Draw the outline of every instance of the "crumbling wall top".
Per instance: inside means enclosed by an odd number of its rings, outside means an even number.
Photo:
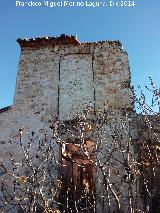
[[[43,46],[47,46],[48,44],[51,45],[66,45],[71,44],[75,45],[80,44],[80,43],[76,37],[77,36],[71,36],[73,35],[69,36],[64,34],[62,34],[58,37],[40,37],[36,38],[24,39],[18,38],[17,41],[19,43],[20,47],[32,47]]]
[[[92,42],[86,42],[82,43],[78,40],[76,36],[71,35],[71,36],[63,34],[59,35],[61,36],[55,37],[51,37],[47,36],[45,37],[41,37],[26,39],[18,38],[17,41],[21,48],[26,47],[42,47],[47,46],[64,45],[81,45],[81,44],[85,45],[101,43],[107,43],[113,46],[117,46],[122,48],[122,45],[120,41],[118,40],[111,41],[111,40],[104,41]]]

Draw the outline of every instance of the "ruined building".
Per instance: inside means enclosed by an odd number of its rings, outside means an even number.
[[[130,71],[127,52],[126,52],[119,41],[106,41],[82,43],[74,36],[61,35],[60,37],[49,37],[25,39],[18,39],[17,41],[21,49],[13,106],[6,108],[0,110],[0,155],[5,161],[9,155],[11,147],[20,157],[20,154],[14,144],[9,146],[7,142],[15,141],[19,136],[18,130],[22,125],[27,133],[34,131],[39,135],[43,135],[48,130],[50,122],[55,119],[64,120],[71,120],[79,113],[81,113],[86,105],[90,105],[95,109],[103,109],[105,102],[105,107],[112,112],[111,119],[116,118],[121,118],[124,111],[129,113],[133,111],[134,105],[133,100],[133,96],[130,85]],[[101,209],[101,200],[97,205],[97,213],[106,212],[107,207],[103,206],[103,211]],[[119,183],[123,188],[125,191],[125,185]],[[118,169],[118,165],[113,172]]]
[[[18,39],[17,41],[21,48],[21,52],[17,77],[13,106],[1,110],[0,117],[0,124],[1,131],[0,140],[1,144],[7,143],[7,138],[16,138],[16,129],[23,125],[28,130],[35,129],[40,132],[54,116],[58,116],[59,119],[71,119],[76,113],[81,111],[84,106],[91,103],[95,108],[104,108],[104,102],[106,102],[108,108],[113,108],[115,111],[123,109],[132,110],[134,106],[133,105],[132,95],[130,85],[130,72],[127,53],[123,49],[122,44],[118,41],[102,41],[98,42],[82,43],[73,36],[62,35],[59,37],[49,37],[30,39]]]

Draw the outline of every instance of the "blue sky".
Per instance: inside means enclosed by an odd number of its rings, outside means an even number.
[[[80,41],[116,40],[120,40],[128,53],[132,75],[132,85],[145,84],[148,80],[148,76],[151,75],[155,83],[159,86],[160,82],[160,12],[160,0],[135,0],[136,7],[127,7],[83,8],[66,8],[62,7],[52,8],[36,7],[38,8],[29,7],[19,8],[15,6],[16,0],[0,0],[0,108],[6,106],[11,105],[13,101],[18,64],[20,49],[16,41],[18,37],[26,38],[49,35],[50,36],[57,36],[63,33],[66,34],[77,34]],[[38,2],[43,2],[42,0]]]

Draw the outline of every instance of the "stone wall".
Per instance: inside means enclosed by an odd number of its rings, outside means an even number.
[[[21,54],[14,104],[17,105],[26,105],[33,110],[32,111],[43,119],[47,121],[53,114],[57,114],[65,120],[67,115],[71,110],[73,115],[78,112],[82,105],[91,102],[92,106],[95,103],[96,108],[103,108],[105,100],[108,107],[119,109],[124,108],[133,108],[132,100],[132,96],[130,88],[130,74],[127,53],[122,49],[122,45],[117,41],[111,41],[92,43],[81,43],[77,42],[76,44],[70,41],[66,44],[52,43],[48,42],[46,45],[41,47],[41,41],[38,47],[35,40],[32,47],[29,46],[30,41],[26,42],[26,46],[21,45],[22,41],[19,41],[20,45],[24,47],[21,48]]]
[[[26,135],[33,131],[38,135],[43,136],[45,131],[50,131],[49,127],[51,120],[57,118],[61,120],[71,120],[79,113],[81,113],[85,105],[90,105],[96,109],[103,109],[105,103],[108,110],[113,112],[110,116],[113,121],[117,116],[121,120],[124,109],[131,113],[134,107],[133,100],[133,96],[130,85],[130,71],[127,54],[123,49],[120,41],[105,41],[85,43],[80,43],[74,36],[68,36],[62,35],[58,37],[30,39],[19,39],[17,40],[21,48],[20,60],[19,64],[14,101],[13,106],[7,111],[0,113],[0,137],[1,147],[0,154],[5,160],[9,155],[11,147],[7,142],[14,140],[18,140],[19,135],[18,130],[22,125],[25,129]],[[17,146],[12,144],[12,152],[18,152]]]
[[[31,123],[35,118],[43,127],[43,123],[48,123],[53,117],[57,116],[61,119],[70,119],[83,109],[84,105],[90,104],[95,107],[102,109],[105,103],[109,109],[118,110],[126,109],[133,110],[133,103],[132,94],[130,86],[130,72],[127,53],[123,49],[119,41],[107,41],[87,43],[80,43],[76,38],[62,35],[61,37],[55,38],[41,38],[26,40],[18,39],[21,50],[14,101],[12,108],[8,111],[0,113],[1,129],[5,136],[1,133],[0,140],[6,140],[14,134],[15,125],[19,126],[23,123],[19,117],[24,117],[20,114],[25,114]],[[38,128],[33,125],[33,128]],[[6,127],[5,131],[2,130]]]

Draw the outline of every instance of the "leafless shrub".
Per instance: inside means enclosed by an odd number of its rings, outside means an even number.
[[[23,141],[23,135],[25,131],[22,127],[19,130],[19,141],[17,146],[20,146],[23,155],[21,159],[17,161],[15,153],[10,154],[7,165],[1,160],[1,199],[0,203],[2,212],[59,212],[73,213],[84,212],[126,212],[130,213],[137,212],[156,212],[160,197],[159,184],[159,150],[160,152],[158,125],[155,121],[159,121],[159,115],[156,116],[150,115],[156,103],[160,104],[158,91],[155,87],[152,80],[150,78],[152,89],[146,88],[153,93],[152,105],[150,107],[146,102],[145,96],[142,90],[140,99],[135,96],[135,101],[139,104],[142,114],[136,117],[136,126],[134,126],[135,118],[135,114],[128,112],[126,108],[122,111],[107,111],[105,105],[103,111],[96,110],[89,106],[85,107],[83,113],[76,116],[73,120],[53,122],[50,127],[52,131],[52,138],[46,133],[42,140],[32,132],[28,137],[28,141]],[[137,129],[138,135],[136,142],[132,138],[132,127]]]

